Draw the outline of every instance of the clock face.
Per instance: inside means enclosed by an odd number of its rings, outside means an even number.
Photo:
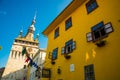
[[[32,52],[32,48],[28,48],[28,52]]]
[[[14,45],[13,47],[12,45],[12,50],[19,51],[23,50],[22,49],[22,48],[23,47]]]

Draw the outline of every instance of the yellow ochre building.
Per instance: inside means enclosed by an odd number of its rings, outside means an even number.
[[[54,20],[43,32],[44,35],[48,37],[47,53],[46,58],[46,59],[42,73],[41,80],[120,80],[120,41],[120,34],[119,36],[120,28],[120,0],[73,0]]]

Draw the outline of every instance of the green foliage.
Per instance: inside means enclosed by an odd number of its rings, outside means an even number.
[[[0,50],[2,50],[2,46],[0,46]]]

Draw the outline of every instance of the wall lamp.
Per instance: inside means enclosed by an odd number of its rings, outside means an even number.
[[[61,74],[61,70],[59,65],[58,67],[57,72],[59,74]]]

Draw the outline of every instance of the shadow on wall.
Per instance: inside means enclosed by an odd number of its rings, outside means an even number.
[[[27,80],[27,68],[23,68],[25,69],[21,69],[10,73],[4,76],[2,76],[1,80]]]

